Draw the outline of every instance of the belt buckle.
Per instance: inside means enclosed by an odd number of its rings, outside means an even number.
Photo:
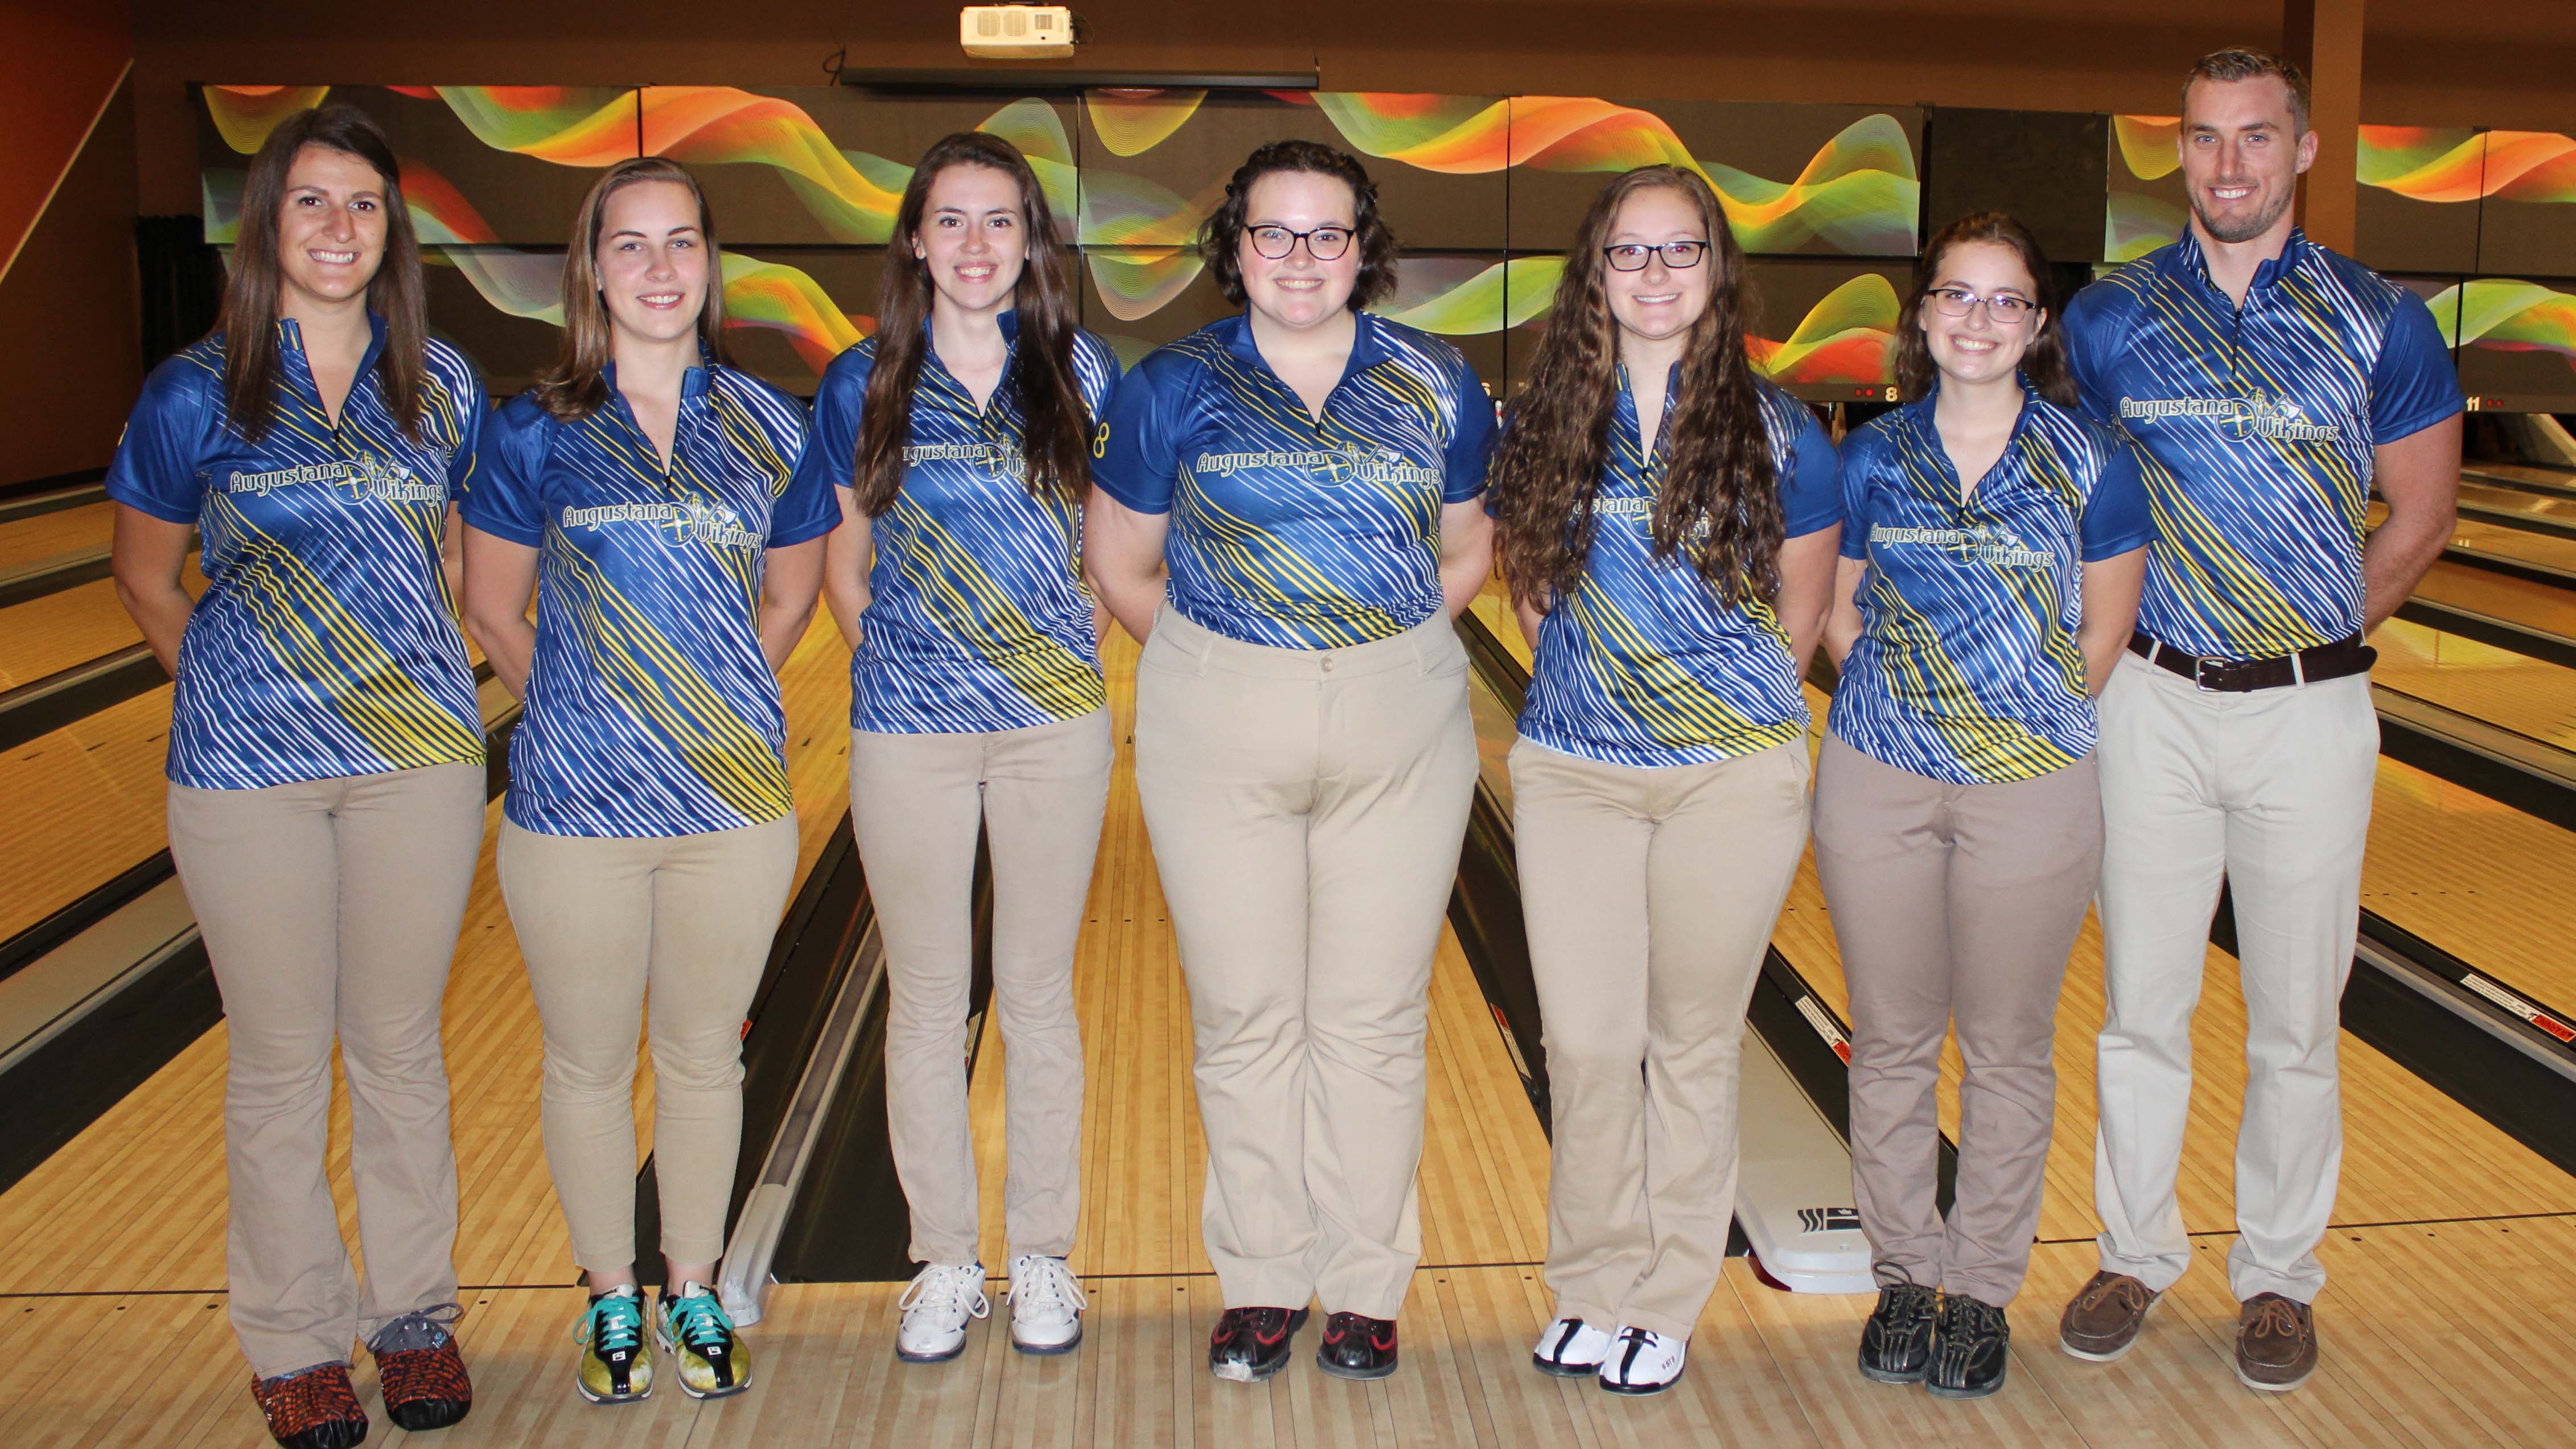
[[[2202,692],[2224,692],[2224,683],[2213,683],[2211,677],[2213,670],[2224,671],[2232,661],[2219,658],[2199,657],[2194,660],[2193,678],[2196,689]]]

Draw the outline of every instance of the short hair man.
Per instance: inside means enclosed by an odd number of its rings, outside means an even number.
[[[2180,149],[2191,214],[2185,237],[2091,286],[2068,308],[2067,334],[2087,408],[2135,440],[2158,526],[2135,639],[2099,703],[2106,846],[2099,892],[2108,1008],[2098,1047],[2097,1200],[2101,1270],[2066,1308],[2060,1341],[2075,1356],[2107,1361],[2131,1346],[2155,1297],[2180,1277],[2192,1256],[2175,1191],[2190,1094],[2191,1032],[2217,893],[2231,883],[2248,1020],[2248,1077],[2236,1161],[2238,1237],[2228,1267],[2241,1310],[2235,1368],[2247,1386],[2281,1392],[2305,1382],[2318,1358],[2311,1306],[2325,1279],[2315,1251],[2327,1228],[2340,1168],[2339,1003],[2353,953],[2378,741],[2364,637],[2406,598],[2451,535],[2464,402],[2448,352],[2423,301],[2367,269],[2306,239],[2290,217],[2298,177],[2315,159],[2305,76],[2261,51],[2228,49],[2202,58],[2185,81]],[[2388,504],[2387,521],[2364,541],[2365,510],[2374,482]]]

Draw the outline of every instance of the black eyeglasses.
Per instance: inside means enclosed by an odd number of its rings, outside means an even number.
[[[1248,233],[1254,251],[1264,259],[1279,260],[1287,258],[1299,242],[1304,242],[1311,257],[1319,263],[1338,260],[1348,249],[1353,237],[1352,229],[1330,225],[1300,232],[1277,224],[1251,227]]]
[[[2011,294],[2001,294],[1985,297],[1963,288],[1934,288],[1926,294],[1942,315],[1954,318],[1967,317],[1982,304],[1987,310],[1989,319],[1997,326],[2017,326],[2029,320],[2038,307],[2031,299]]]
[[[1697,265],[1709,249],[1709,243],[1696,240],[1679,240],[1658,245],[1636,244],[1621,244],[1605,247],[1603,251],[1611,269],[1622,272],[1635,272],[1644,269],[1651,257],[1659,256],[1668,269],[1687,269]]]

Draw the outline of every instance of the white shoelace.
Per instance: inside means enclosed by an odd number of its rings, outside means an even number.
[[[990,1311],[989,1300],[976,1284],[980,1275],[976,1269],[968,1265],[930,1264],[917,1275],[898,1302],[898,1310],[942,1314],[961,1324],[966,1318],[986,1318]]]
[[[1033,1307],[1059,1307],[1078,1312],[1087,1308],[1087,1296],[1063,1259],[1033,1254],[1014,1259],[1011,1266],[1012,1286],[1005,1299],[1015,1305],[1026,1304]]]

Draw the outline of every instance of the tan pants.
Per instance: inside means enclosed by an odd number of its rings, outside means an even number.
[[[1875,760],[1837,737],[1828,737],[1819,766],[1814,837],[1817,864],[1840,949],[1851,1005],[1850,1130],[1856,1203],[1880,1273],[2001,1307],[2010,1304],[2025,1277],[2041,1203],[2057,1098],[2053,1054],[2056,1008],[2071,949],[2099,875],[2102,833],[2098,772],[2093,757],[2032,780],[1962,786],[1935,780]],[[1954,1019],[1964,1068],[1956,1198],[1946,1225],[1937,1209],[1938,1089],[1941,1052]]]
[[[585,837],[539,834],[504,821],[497,848],[498,871],[544,1030],[542,1121],[548,1163],[579,1266],[594,1271],[624,1271],[636,1257],[634,1213],[637,1148],[632,1103],[637,1039],[650,997],[649,1039],[655,1074],[654,1141],[664,1255],[676,1264],[714,1263],[721,1255],[741,1131],[741,1034],[792,883],[799,849],[793,816],[764,825],[673,837]]]
[[[1217,636],[1164,608],[1139,663],[1136,738],[1138,786],[1191,995],[1198,1101],[1210,1151],[1202,1230],[1227,1306],[1307,1306],[1395,1319],[1421,1251],[1415,1181],[1423,1140],[1428,979],[1461,848],[1477,765],[1463,652],[1445,615],[1400,635],[1345,649],[1303,651],[1246,644]]]
[[[252,1370],[264,1378],[350,1357],[351,1345],[399,1315],[456,1301],[457,1184],[441,1033],[441,1001],[479,854],[485,807],[482,766],[462,763],[253,789],[168,788],[169,842],[221,992],[230,1044],[224,1120],[229,1199],[227,1259],[230,1316]],[[361,1286],[340,1234],[326,1164],[334,1037],[348,1078],[352,1117],[351,1163],[366,1272]]]
[[[2248,1027],[2247,1080],[2233,1172],[2239,1237],[2229,1252],[2230,1287],[2241,1300],[2267,1291],[2312,1303],[2326,1281],[2315,1251],[2329,1225],[2343,1145],[2339,1084],[2340,1001],[2357,938],[2359,887],[2377,768],[2378,723],[2366,675],[2243,694],[2211,693],[2125,652],[2101,702],[2101,767],[2106,843],[2100,890],[2108,1011],[2097,1049],[2100,1108],[2095,1185],[2102,1267],[2167,1289],[2192,1260],[2175,1186],[2191,1102],[2191,1026],[2206,969],[2208,930],[2222,878],[2231,882]]]
[[[852,818],[884,944],[890,989],[886,1049],[887,1108],[893,1154],[911,1213],[911,1256],[920,1262],[978,1262],[979,1200],[964,1062],[971,973],[971,887],[978,822],[985,828],[994,876],[993,998],[1003,1040],[1009,1165],[1004,1204],[1010,1254],[1066,1255],[1072,1246],[1079,1217],[1084,1065],[1072,980],[1073,960],[1093,872],[1114,754],[1108,712],[1100,709],[1075,720],[993,733],[853,733],[850,766]]]
[[[1736,1193],[1740,1051],[1748,1000],[1806,839],[1809,764],[1804,739],[1713,764],[1647,769],[1597,762],[1521,741],[1510,752],[1516,854],[1531,958],[1539,996],[1553,1115],[1547,1276],[1559,1315],[1688,1338],[1722,1271]]]

